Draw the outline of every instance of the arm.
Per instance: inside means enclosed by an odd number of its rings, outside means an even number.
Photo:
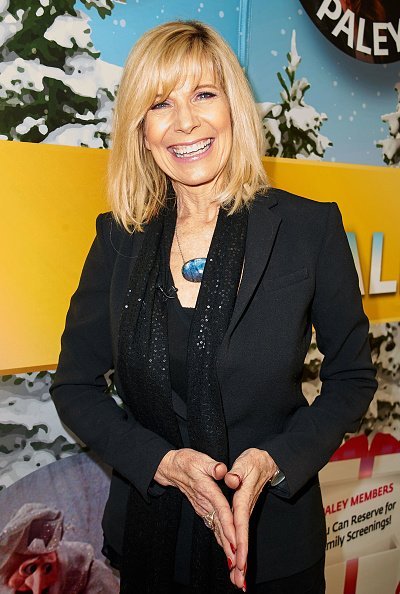
[[[78,288],[72,298],[62,339],[62,347],[54,384],[50,390],[59,415],[65,424],[106,462],[127,478],[146,499],[149,486],[160,461],[174,447],[159,436],[145,428],[129,415],[105,392],[107,385],[104,375],[113,367],[109,312],[109,293],[114,261],[107,250],[108,233],[110,222],[107,215],[100,215],[96,221],[97,234],[86,260]]]
[[[300,407],[288,420],[284,432],[266,441],[263,446],[286,476],[287,496],[292,496],[327,463],[334,452],[340,445],[345,433],[356,431],[376,389],[375,370],[371,362],[368,334],[369,324],[363,311],[357,275],[338,207],[334,202],[329,208],[325,232],[316,268],[316,284],[311,313],[311,319],[316,331],[318,346],[324,357],[320,373],[322,384],[321,393],[309,407]]]

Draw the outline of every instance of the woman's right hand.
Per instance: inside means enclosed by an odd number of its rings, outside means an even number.
[[[163,457],[154,476],[154,480],[163,486],[171,486],[176,487],[187,497],[197,514],[201,517],[215,510],[214,520],[215,526],[215,536],[219,544],[223,548],[226,555],[229,570],[236,565],[235,553],[236,549],[236,538],[234,522],[232,511],[227,500],[216,482],[223,479],[227,471],[226,465],[213,459],[207,455],[189,448],[185,448],[177,450],[171,450]]]

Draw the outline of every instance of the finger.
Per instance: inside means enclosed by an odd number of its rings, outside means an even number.
[[[206,473],[213,478],[213,479],[218,481],[223,479],[227,471],[227,467],[224,463],[220,462],[216,462],[215,460],[210,459],[206,466]]]
[[[216,513],[215,518],[215,535],[217,539],[218,544],[223,548],[227,561],[228,570],[231,571],[235,567],[236,563],[236,557],[234,552],[229,541],[225,536],[220,521]]]
[[[249,455],[242,453],[235,461],[231,469],[225,474],[224,479],[227,486],[233,489],[238,489],[250,472],[252,468],[252,462]]]
[[[226,485],[230,488],[236,490],[240,487],[243,481],[242,477],[237,473],[235,473],[231,471],[229,471],[229,472],[225,474],[224,480]]]
[[[237,544],[236,559],[235,582],[238,587],[242,587],[244,583],[247,564],[248,546],[248,537],[250,513],[248,500],[243,497],[239,490],[234,497],[234,523],[236,531]]]
[[[228,544],[226,551],[231,553],[232,560],[235,564],[235,559],[234,557],[237,544],[236,539],[236,529],[235,527],[233,513],[227,500],[218,487],[218,493],[214,494],[210,502],[214,509],[215,509],[218,520],[221,527],[221,532]]]

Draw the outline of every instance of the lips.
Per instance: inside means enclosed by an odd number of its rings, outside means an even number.
[[[176,157],[181,158],[187,158],[194,157],[200,155],[204,153],[209,149],[214,139],[209,137],[208,139],[204,139],[194,143],[178,145],[173,145],[168,148],[169,151],[173,153]]]

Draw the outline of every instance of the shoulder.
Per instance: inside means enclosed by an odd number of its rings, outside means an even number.
[[[269,208],[272,212],[280,217],[284,221],[298,226],[300,224],[304,227],[320,228],[325,229],[330,219],[341,219],[340,212],[336,202],[324,202],[311,199],[276,188],[270,188],[265,194],[257,194],[254,201],[254,206],[260,208]]]
[[[257,195],[255,200],[259,202],[272,203],[284,212],[297,212],[312,213],[314,212],[321,213],[329,210],[334,202],[318,201],[277,188],[271,187],[266,193]]]
[[[127,254],[128,255],[132,239],[135,234],[129,232],[117,222],[111,212],[106,212],[98,215],[96,221],[96,238],[101,244],[103,250],[107,252],[110,258],[113,259],[119,254],[123,253],[126,248]]]

